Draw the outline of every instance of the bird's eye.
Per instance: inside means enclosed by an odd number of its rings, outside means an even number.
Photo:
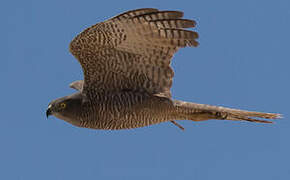
[[[66,106],[66,104],[65,103],[61,103],[60,106],[63,110]]]

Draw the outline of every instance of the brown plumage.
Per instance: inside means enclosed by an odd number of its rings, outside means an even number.
[[[184,102],[171,99],[171,94],[170,90],[174,73],[170,65],[173,54],[180,48],[188,46],[198,46],[197,38],[198,34],[193,31],[185,30],[185,28],[192,28],[196,24],[193,20],[181,19],[183,16],[183,12],[177,11],[162,11],[152,8],[146,8],[129,11],[97,24],[85,30],[72,40],[70,44],[70,51],[77,58],[81,65],[84,73],[84,80],[74,82],[69,86],[78,90],[75,94],[57,99],[51,102],[47,111],[47,115],[51,114],[72,124],[82,127],[98,129],[125,129],[141,127],[169,121],[182,129],[184,128],[173,120],[187,120],[200,121],[212,119],[231,120],[242,120],[254,122],[262,122],[266,123],[271,122],[255,118],[273,119],[280,118],[279,114],[252,112],[221,107]]]

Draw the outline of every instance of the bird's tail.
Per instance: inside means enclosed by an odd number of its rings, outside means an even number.
[[[236,109],[227,108],[218,106],[214,106],[202,104],[193,103],[176,100],[175,99],[174,104],[174,105],[176,109],[176,115],[178,119],[184,119],[196,121],[202,121],[212,119],[224,120],[245,121],[263,123],[272,123],[272,121],[268,121],[263,119],[275,119],[283,117],[279,114],[273,113],[265,113],[259,112],[247,111]]]

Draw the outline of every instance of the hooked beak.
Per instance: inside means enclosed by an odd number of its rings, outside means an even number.
[[[47,119],[51,114],[52,116],[51,105],[49,105],[46,111],[46,115]]]

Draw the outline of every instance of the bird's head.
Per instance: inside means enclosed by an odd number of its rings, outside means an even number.
[[[72,95],[59,98],[50,102],[46,111],[46,115],[48,118],[51,114],[52,115],[58,118],[74,124],[72,121],[76,121],[79,114],[81,110],[82,102],[82,97],[80,93],[76,93]]]

